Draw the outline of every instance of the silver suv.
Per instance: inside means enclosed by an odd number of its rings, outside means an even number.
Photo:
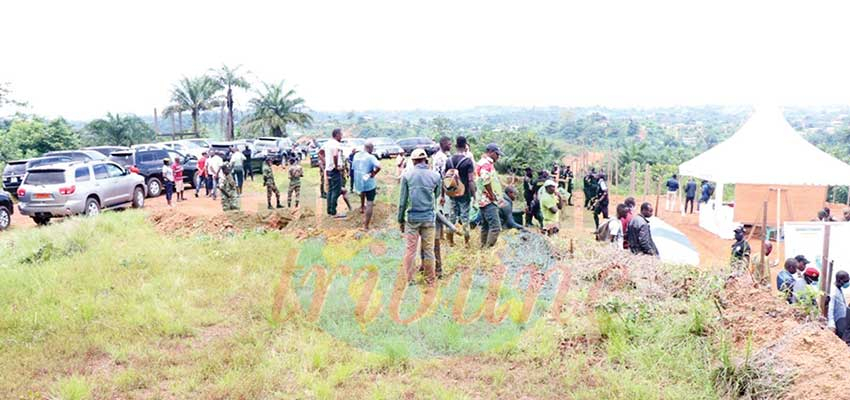
[[[144,204],[146,187],[144,177],[133,174],[111,161],[90,161],[65,163],[33,168],[28,170],[17,192],[21,214],[29,216],[39,225],[47,224],[51,218],[79,214],[90,216],[99,214],[102,209],[117,208],[130,205],[134,208],[141,208]]]

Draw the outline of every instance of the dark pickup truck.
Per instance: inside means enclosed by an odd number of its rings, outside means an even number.
[[[129,169],[143,176],[147,186],[147,193],[149,197],[158,197],[164,190],[162,173],[163,161],[166,158],[173,160],[178,157],[182,160],[182,164],[184,169],[183,176],[183,181],[195,187],[199,184],[199,173],[197,165],[197,159],[193,156],[183,154],[174,150],[158,149],[151,149],[147,150],[134,150],[115,152],[110,155],[109,159],[124,167]]]

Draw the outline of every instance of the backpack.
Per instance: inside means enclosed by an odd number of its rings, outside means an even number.
[[[460,174],[457,168],[453,164],[449,167],[448,163],[452,161],[452,158],[448,158],[444,175],[442,179],[442,184],[446,194],[450,197],[455,198],[463,196],[465,193],[465,187],[460,179]]]

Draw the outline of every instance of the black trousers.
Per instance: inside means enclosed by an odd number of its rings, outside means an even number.
[[[688,205],[690,205],[690,209],[689,213],[693,213],[694,202],[694,198],[692,197],[687,197],[685,202],[684,211],[687,211],[688,209]]]

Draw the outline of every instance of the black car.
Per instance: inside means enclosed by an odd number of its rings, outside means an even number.
[[[113,152],[130,150],[130,147],[120,146],[96,146],[92,147],[87,147],[82,150],[96,151],[102,154],[106,157],[110,156]]]
[[[28,169],[39,166],[72,161],[72,159],[66,156],[51,156],[47,157],[41,157],[23,160],[17,160],[8,162],[3,171],[3,189],[11,193],[15,193]]]
[[[439,151],[439,145],[432,140],[424,137],[414,137],[397,140],[397,144],[403,149],[406,156],[410,156],[412,151],[418,148],[420,149],[424,149],[429,156]]]
[[[116,152],[112,153],[109,159],[126,168],[145,177],[145,181],[147,186],[147,193],[149,197],[158,197],[164,190],[162,172],[163,160],[168,158],[172,160],[179,156],[183,162],[184,173],[183,174],[183,180],[194,187],[197,186],[199,179],[199,173],[197,165],[197,160],[194,156],[186,155],[173,150],[157,149],[151,149],[147,150],[132,150]]]
[[[253,143],[256,153],[263,157],[270,156],[275,165],[279,165],[293,155],[293,144],[291,140],[287,138],[271,137],[261,137],[256,139]]]
[[[79,161],[83,162],[88,161],[95,161],[104,160],[108,157],[99,152],[91,150],[66,150],[64,151],[54,151],[46,153],[42,156],[65,156],[70,158],[74,161]]]
[[[0,192],[0,230],[4,230],[8,228],[11,222],[11,217],[14,212],[13,202],[9,193]]]

